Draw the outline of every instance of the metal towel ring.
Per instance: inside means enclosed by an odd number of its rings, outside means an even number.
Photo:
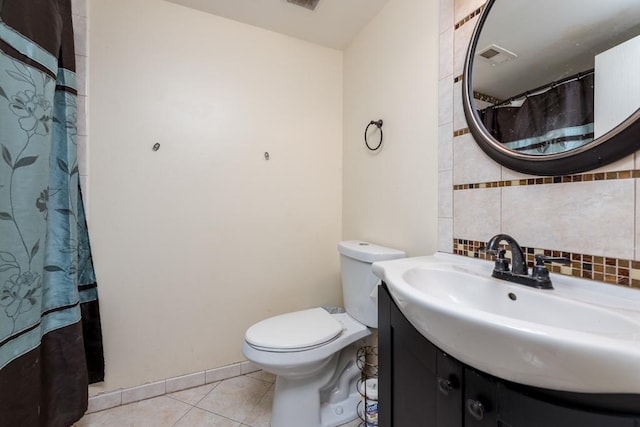
[[[370,121],[365,130],[364,136],[365,142],[366,145],[369,150],[374,151],[378,150],[381,146],[383,139],[383,132],[382,130],[383,122],[382,118],[377,121]],[[374,125],[379,129],[380,133],[380,139],[378,145],[372,148],[369,144],[367,140],[367,134],[368,130],[371,125]]]

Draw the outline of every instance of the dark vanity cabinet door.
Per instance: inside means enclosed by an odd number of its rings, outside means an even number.
[[[583,427],[640,427],[640,419],[625,416],[594,412],[582,409],[567,407],[544,401],[512,389],[505,385],[501,384],[499,390],[500,422],[504,425],[511,427],[566,427],[570,426]]]
[[[438,390],[437,405],[437,427],[458,427],[462,425],[463,414],[462,407],[462,400],[463,394],[462,389],[464,368],[460,362],[441,351],[437,352],[437,386]]]
[[[395,305],[386,291],[381,289],[379,295],[379,384],[380,388],[379,419],[381,427],[458,427],[462,426],[462,387],[463,365],[458,361],[448,356],[423,337],[406,319]]]
[[[590,411],[584,409],[564,406],[549,402],[543,398],[532,396],[525,392],[513,389],[508,385],[492,377],[465,367],[464,380],[464,427],[575,427],[640,427],[640,420],[631,417]]]
[[[436,371],[437,348],[418,333],[395,306],[386,292],[380,292],[379,299],[380,312],[379,317],[379,383],[380,389],[379,412],[380,426],[407,427],[436,427],[437,388],[436,383],[437,378]],[[390,324],[383,326],[381,322],[385,317]]]
[[[464,409],[464,427],[494,427],[498,425],[498,387],[497,383],[487,376],[481,374],[469,368],[465,368],[464,379],[464,397],[463,401]]]
[[[392,427],[392,421],[393,402],[392,397],[393,376],[391,360],[393,350],[392,343],[391,320],[390,316],[391,312],[391,298],[384,284],[379,286],[378,291],[378,382],[379,389],[378,414],[379,427]]]

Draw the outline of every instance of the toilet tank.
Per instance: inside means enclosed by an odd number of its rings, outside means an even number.
[[[377,328],[378,323],[377,306],[377,288],[380,279],[372,273],[371,264],[378,261],[397,259],[406,257],[406,254],[402,251],[373,244],[361,241],[343,241],[338,244],[338,250],[340,254],[344,308],[353,318],[370,327]]]

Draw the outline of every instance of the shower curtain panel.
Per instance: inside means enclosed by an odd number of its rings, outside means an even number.
[[[0,0],[0,208],[0,426],[70,426],[82,416],[87,406],[88,383],[103,380],[104,370],[97,292],[81,195],[79,189],[76,139],[77,117],[75,62],[70,0]]]
[[[540,93],[527,96],[521,106],[493,106],[480,111],[480,116],[488,131],[506,147],[522,153],[538,155],[559,153],[577,148],[593,140],[594,136],[594,74],[592,73],[558,85],[553,84]]]

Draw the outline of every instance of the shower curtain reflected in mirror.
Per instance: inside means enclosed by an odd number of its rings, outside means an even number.
[[[594,75],[592,71],[568,78],[562,83],[553,83],[546,87],[534,89],[529,93],[515,96],[506,102],[491,106],[479,111],[482,122],[491,135],[507,148],[521,153],[537,155],[560,153],[583,146],[594,139]]]
[[[70,0],[0,0],[0,208],[0,426],[69,426],[79,419],[87,409],[87,383],[103,380],[104,370],[97,290],[85,217],[78,179],[79,172],[76,143],[77,113],[75,63]]]

